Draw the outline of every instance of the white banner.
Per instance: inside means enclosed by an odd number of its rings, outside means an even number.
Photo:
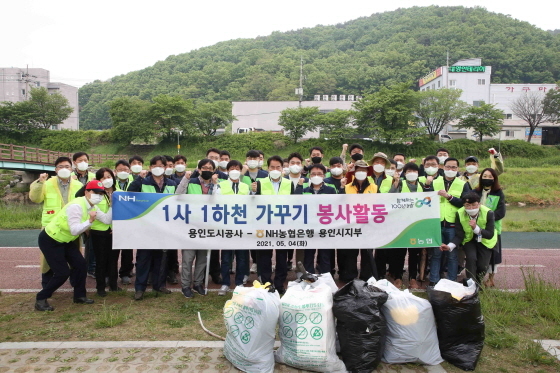
[[[423,193],[332,195],[279,195],[275,196],[203,195],[178,195],[147,193],[116,192],[113,196],[113,249],[193,249],[216,250],[227,249],[354,248],[373,248],[436,247],[441,244],[439,197],[436,192]]]

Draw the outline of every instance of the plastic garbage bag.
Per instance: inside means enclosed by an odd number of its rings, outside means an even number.
[[[470,280],[474,285],[475,292],[465,296],[458,300],[449,292],[439,291],[435,289],[428,289],[428,297],[433,309],[437,325],[437,329],[439,341],[439,347],[443,358],[450,363],[461,369],[469,371],[475,370],[479,358],[483,348],[485,336],[485,325],[477,290],[474,281]],[[467,287],[463,286],[466,293],[471,286]]]
[[[382,361],[388,363],[418,363],[430,365],[437,365],[443,361],[439,350],[435,319],[430,302],[414,295],[407,290],[401,291],[392,284],[386,280],[376,281],[374,286],[388,293],[388,299],[382,308],[382,313],[386,317],[388,329],[386,345]]]
[[[224,355],[235,367],[245,372],[254,373],[273,372],[275,364],[273,351],[277,324],[280,311],[280,298],[277,291],[270,292],[267,287],[269,283],[262,285],[256,280],[251,288],[239,286],[235,288],[232,299],[225,303],[223,311],[224,320],[227,332],[224,348]]]
[[[387,301],[388,295],[384,292],[372,286],[361,280],[356,279],[348,283],[333,296],[333,312],[337,320],[337,330],[341,356],[349,372],[356,373],[368,373],[376,369],[381,360],[385,345],[387,326],[385,318],[381,312],[382,305]]]
[[[475,293],[477,288],[475,282],[469,279],[467,287],[462,284],[452,280],[442,279],[435,285],[434,290],[446,292],[451,294],[451,296],[457,300],[460,300],[466,296],[471,295]]]
[[[280,347],[275,353],[275,358],[278,363],[283,363],[301,369],[318,372],[346,372],[345,364],[337,357],[335,346],[335,323],[332,310],[333,300],[331,289],[327,284],[320,284],[314,287],[302,282],[299,286],[293,286],[289,287],[281,300],[281,309],[279,324]]]
[[[327,272],[327,273],[322,274],[320,275],[316,275],[317,279],[316,281],[311,283],[304,281],[290,281],[288,284],[288,288],[289,288],[293,286],[302,286],[302,284],[307,284],[314,288],[322,284],[326,285],[330,287],[333,294],[337,292],[339,290],[331,274]]]

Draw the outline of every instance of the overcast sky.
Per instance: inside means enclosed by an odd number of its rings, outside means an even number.
[[[558,14],[560,3],[554,0],[533,0],[529,2],[519,2],[508,0],[465,0],[457,1],[417,0],[397,0],[384,2],[373,0],[336,1],[330,0],[303,0],[257,1],[252,0],[226,1],[162,0],[158,1],[102,0],[93,1],[59,0],[19,0],[4,2],[0,5],[3,35],[0,52],[0,67],[30,67],[45,68],[51,72],[51,80],[79,86],[97,79],[103,80],[147,67],[169,56],[183,53],[222,41],[240,38],[251,38],[268,35],[274,31],[284,31],[340,23],[375,13],[414,6],[443,5],[483,6],[490,11],[510,15],[514,18],[528,22],[544,30],[559,29]]]

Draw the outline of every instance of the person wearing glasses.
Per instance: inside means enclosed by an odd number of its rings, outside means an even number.
[[[456,218],[456,213],[463,205],[462,196],[469,192],[470,188],[469,184],[457,177],[459,168],[459,161],[455,158],[447,158],[444,162],[444,173],[443,177],[438,177],[433,180],[433,187],[440,197],[440,215],[442,235],[442,243],[447,245],[452,241],[455,236]],[[458,269],[458,250],[451,249],[444,254],[440,248],[433,248],[430,266],[430,279],[429,286],[434,286],[440,279],[440,271],[442,259],[445,261],[445,254],[447,254],[447,278],[452,281],[456,281]]]

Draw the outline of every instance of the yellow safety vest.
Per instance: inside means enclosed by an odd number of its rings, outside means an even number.
[[[450,223],[455,223],[456,212],[459,208],[454,206],[444,197],[440,196],[440,221],[446,221]],[[447,193],[455,197],[460,198],[462,194],[465,182],[456,177],[455,177]],[[445,186],[444,182],[445,178],[441,176],[433,180],[434,191],[445,190]]]
[[[222,196],[223,195],[234,195],[235,193],[233,189],[232,184],[229,180],[226,180],[219,183]],[[250,193],[249,188],[246,183],[241,182],[237,182],[238,188],[238,193],[236,194],[243,195],[247,195]]]
[[[88,219],[89,215],[88,213],[89,203],[85,197],[79,197],[68,203],[63,209],[58,212],[46,227],[45,230],[48,235],[55,240],[62,243],[67,243],[73,241],[79,237],[71,234],[68,219],[67,210],[69,206],[76,204],[82,206],[82,214],[81,221],[84,222]]]
[[[466,212],[465,208],[463,207],[458,210],[460,222],[465,232],[465,236],[462,242],[463,245],[471,240],[475,234],[469,224],[470,216]],[[487,207],[482,205],[481,204],[477,221],[477,225],[482,229],[486,229],[488,211],[492,211]],[[493,249],[496,245],[498,236],[496,228],[494,230],[494,234],[492,238],[488,239],[482,238],[481,243],[489,249]]]
[[[261,195],[291,195],[292,181],[282,178],[280,180],[280,184],[279,188],[278,193],[276,193],[274,187],[270,178],[263,178],[257,180],[260,181],[261,189]]]
[[[42,217],[41,222],[43,228],[51,221],[55,214],[59,212],[64,206],[62,195],[58,183],[58,177],[52,177],[45,181],[42,185],[41,196],[38,202],[43,201]],[[75,195],[83,186],[80,182],[71,178],[69,181],[68,202],[69,202],[75,199]],[[40,185],[37,181],[37,187]]]
[[[113,226],[110,224],[105,224],[100,221],[96,219],[92,224],[91,228],[92,230],[101,231],[106,231]],[[104,213],[107,213],[110,207],[109,202],[108,204],[107,199],[104,195],[101,201],[98,205],[96,205],[97,208]]]

